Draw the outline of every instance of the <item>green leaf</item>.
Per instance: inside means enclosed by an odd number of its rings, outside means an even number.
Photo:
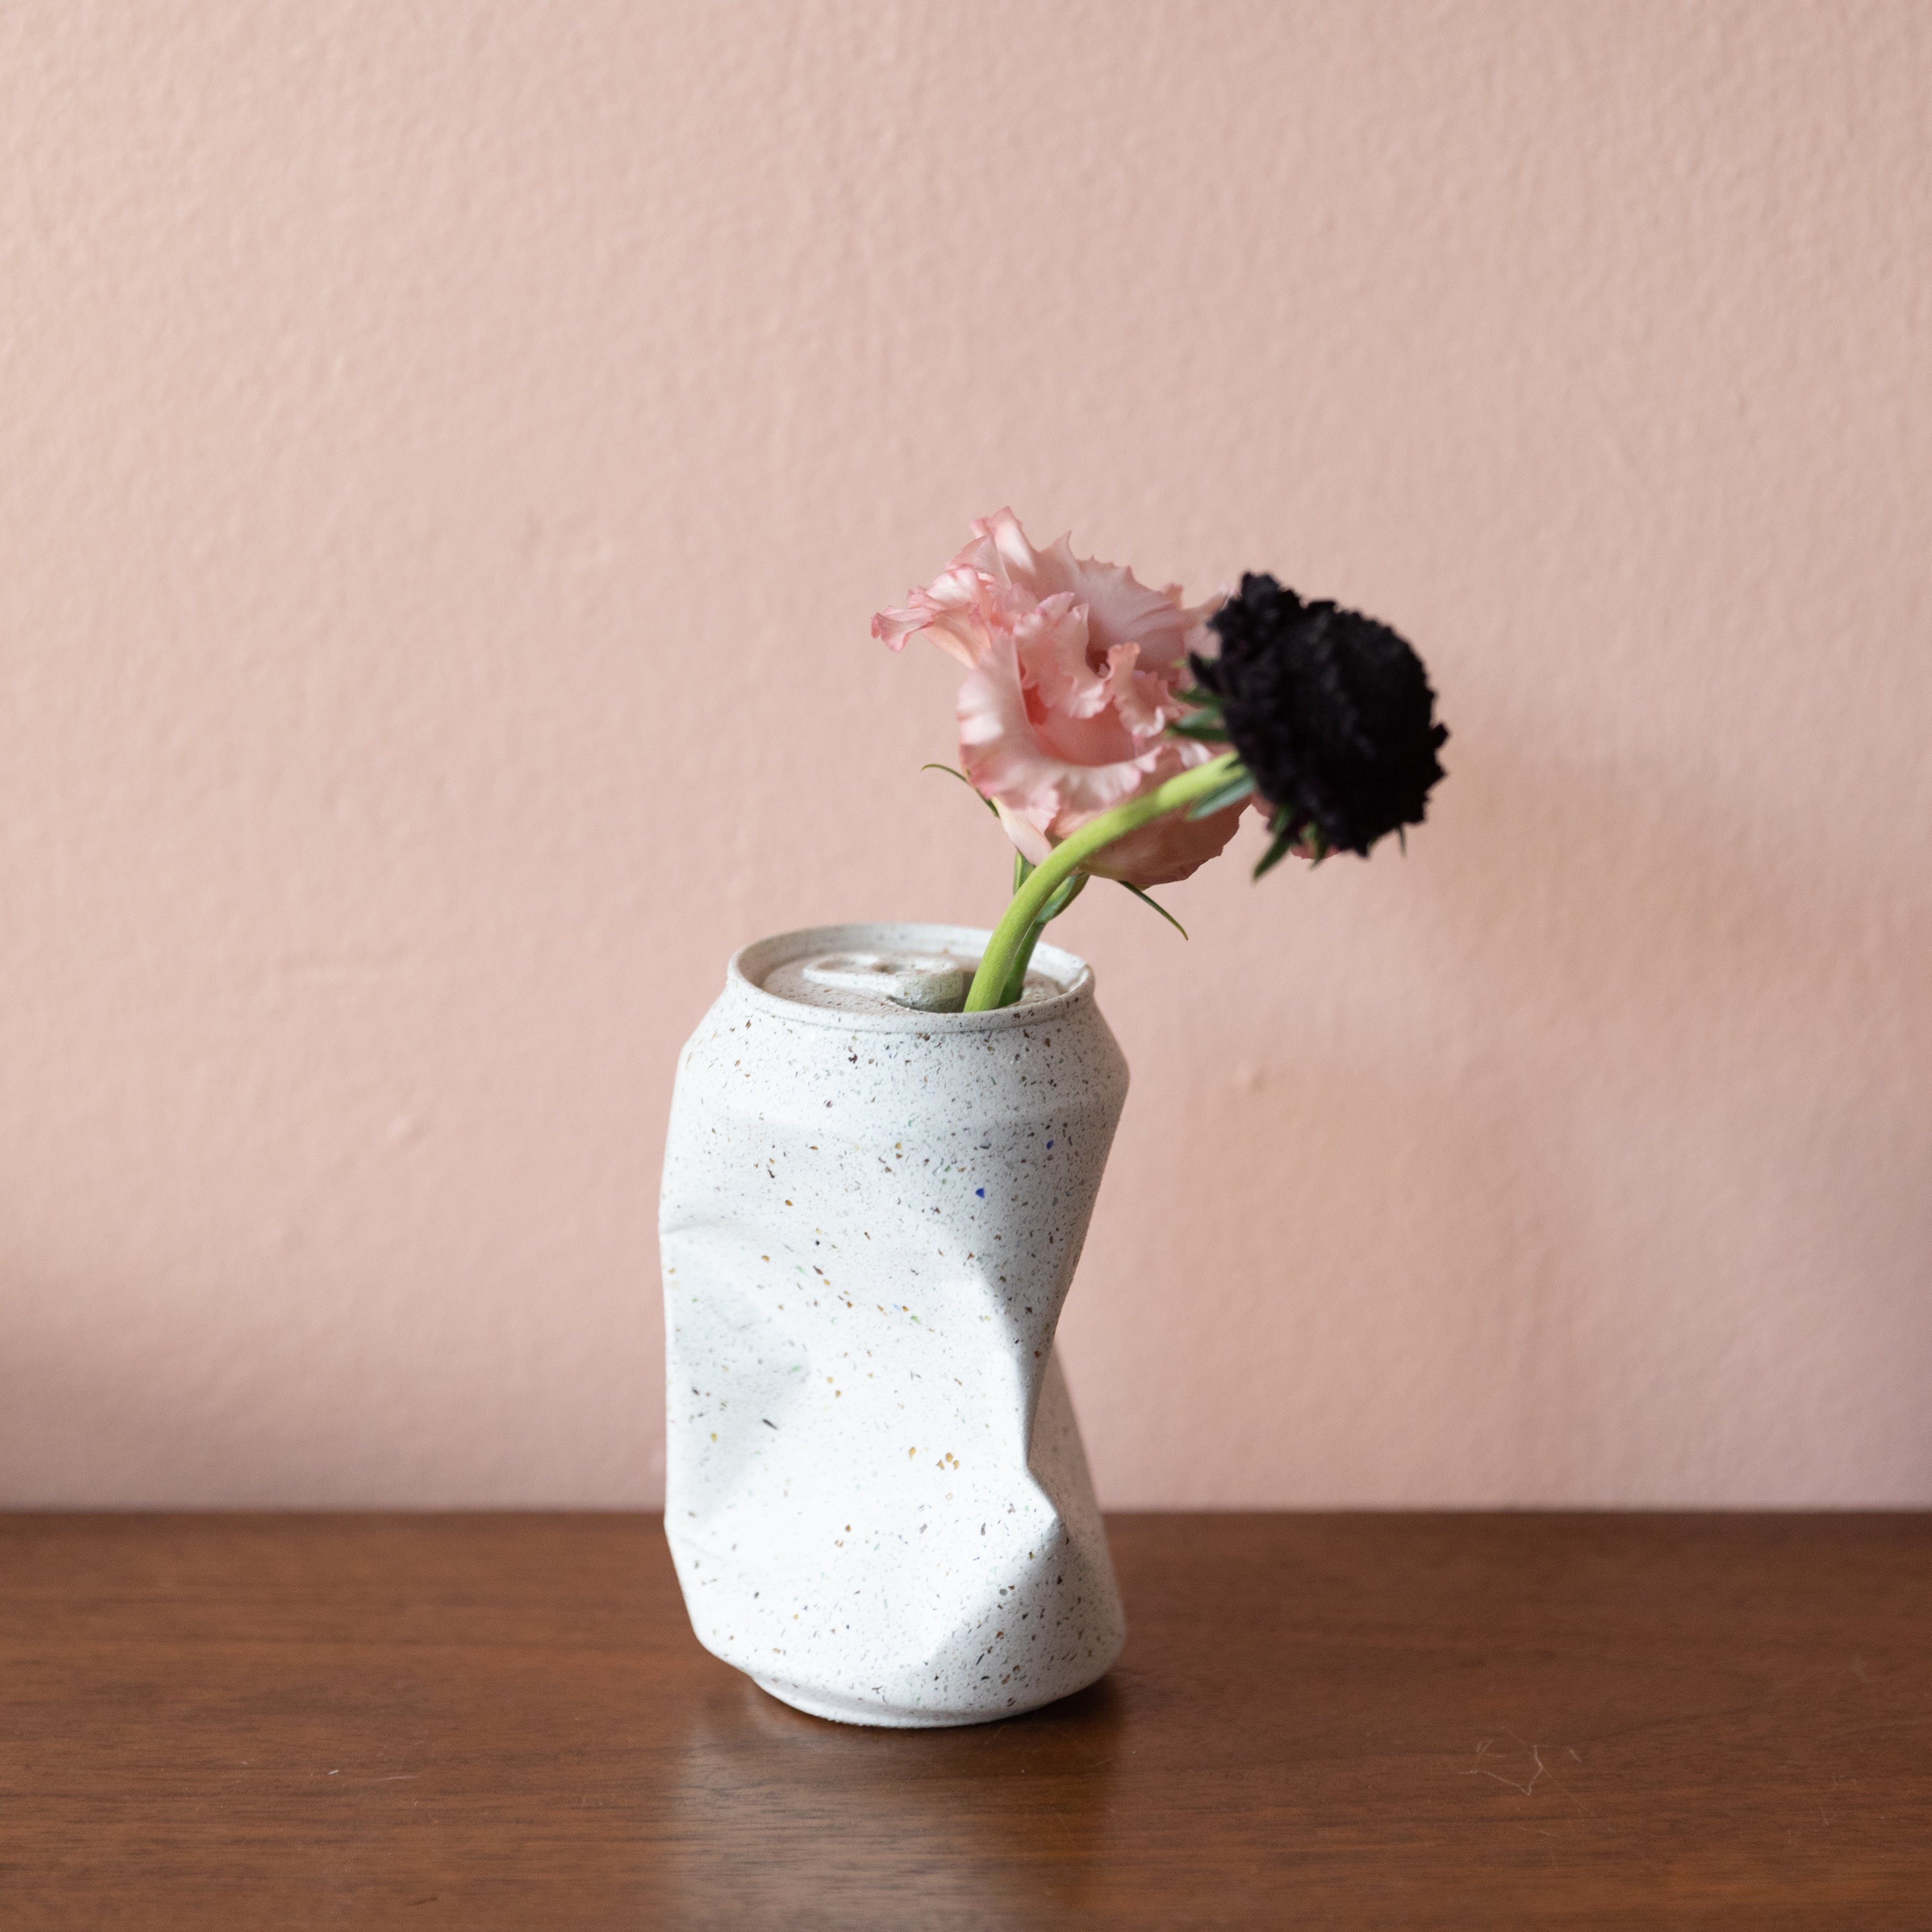
[[[920,770],[938,770],[953,776],[968,787],[997,818],[997,810],[992,801],[978,792],[977,788],[964,773],[947,764],[928,762],[920,766]]]
[[[1227,742],[1228,736],[1223,722],[1216,718],[1183,719],[1171,722],[1166,728],[1168,734],[1194,739],[1202,742]]]
[[[1251,878],[1256,881],[1272,868],[1292,850],[1296,842],[1292,830],[1283,830],[1277,832],[1268,851],[1255,867]]]
[[[1185,942],[1190,936],[1177,918],[1141,887],[1124,880],[1114,881],[1157,913],[1179,932]]]
[[[1244,771],[1241,771],[1226,785],[1209,794],[1189,808],[1185,815],[1190,821],[1203,820],[1248,797],[1255,791],[1255,780]]]
[[[1036,926],[1041,928],[1061,914],[1085,886],[1090,875],[1084,872],[1076,872],[1049,898],[1035,922]]]

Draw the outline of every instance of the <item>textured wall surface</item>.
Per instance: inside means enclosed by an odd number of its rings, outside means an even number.
[[[929,650],[891,658],[866,629],[994,508],[1199,594],[1253,566],[1387,616],[1424,650],[1453,729],[1450,780],[1409,853],[1246,882],[1254,843],[1168,896],[1192,942],[1100,887],[1055,932],[1091,960],[1136,1083],[1063,1335],[1101,1492],[1111,1504],[1932,1502],[1932,12],[1918,3],[993,0],[990,4],[103,4],[22,0],[0,28],[0,1499],[49,1503],[646,1502],[662,1472],[654,1195],[674,1057],[746,938],[835,919],[992,920],[1007,868],[989,820],[922,760],[950,756],[951,666]]]

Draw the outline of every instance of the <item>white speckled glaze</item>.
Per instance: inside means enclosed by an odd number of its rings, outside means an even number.
[[[757,943],[733,958],[724,991],[682,1052],[671,1112],[661,1208],[668,1350],[667,1532],[694,1631],[707,1648],[798,1708],[852,1724],[926,1727],[982,1722],[1035,1708],[1095,1682],[1119,1653],[1125,1621],[1054,1337],[1128,1084],[1126,1064],[1094,1002],[1091,971],[1071,954],[1042,945],[1034,964],[1060,990],[994,1013],[837,1010],[776,997],[761,982],[781,963],[834,952],[979,954],[986,933],[944,926],[874,925],[815,928]]]

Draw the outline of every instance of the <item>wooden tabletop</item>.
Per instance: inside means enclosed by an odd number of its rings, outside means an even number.
[[[1932,1516],[1192,1515],[1111,1520],[1132,1634],[1120,1664],[1093,1690],[1034,1714],[962,1731],[894,1732],[833,1726],[778,1706],[694,1643],[655,1519],[551,1516],[0,1516],[0,1923],[8,1928],[866,1928],[1137,1927],[1932,1928]]]

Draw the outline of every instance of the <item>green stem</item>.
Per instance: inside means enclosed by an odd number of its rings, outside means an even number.
[[[1178,775],[1149,792],[1101,814],[1072,833],[1029,873],[1009,904],[980,961],[964,1009],[968,1012],[987,1011],[1012,1002],[1006,998],[1016,958],[1045,904],[1063,883],[1107,844],[1175,810],[1183,808],[1222,789],[1238,760],[1231,752]]]
[[[1047,904],[1030,923],[1017,950],[1001,997],[996,1004],[1002,1007],[1018,1003],[1024,994],[1028,970],[1034,951],[1048,923],[1066,909],[1084,888],[1090,875],[1078,872]]]

